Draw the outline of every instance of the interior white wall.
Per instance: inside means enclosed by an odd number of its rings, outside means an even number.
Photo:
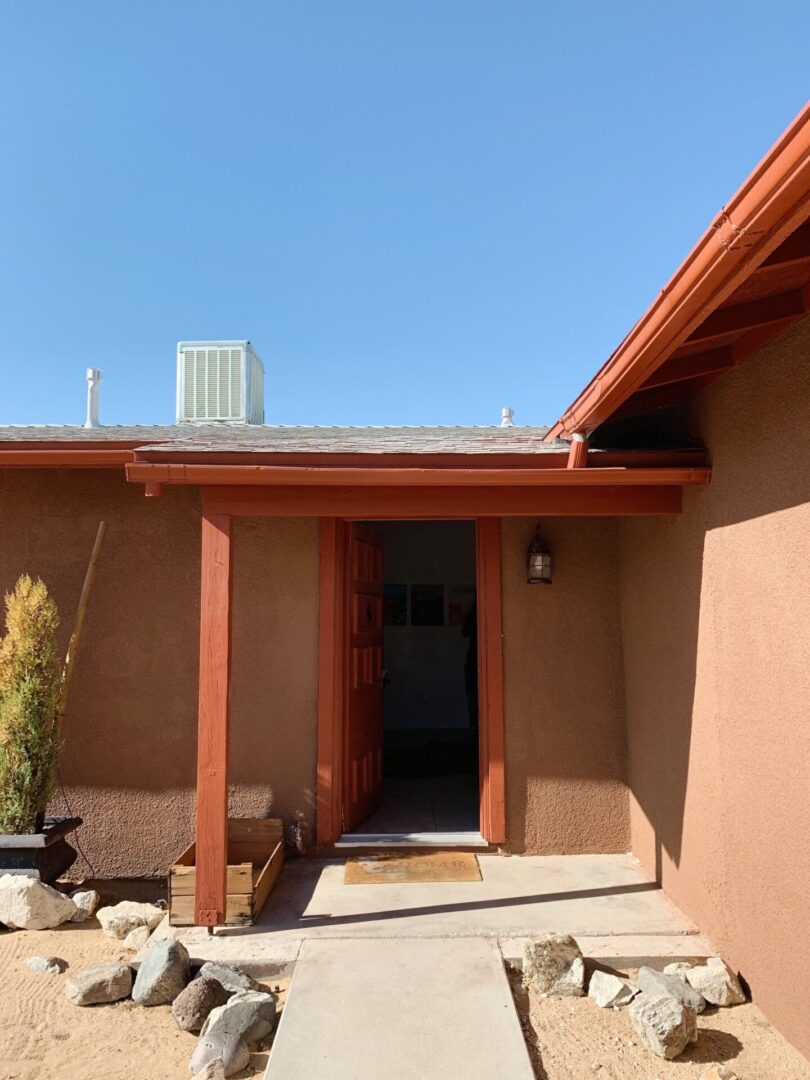
[[[385,724],[386,729],[467,728],[468,717],[464,670],[469,640],[463,637],[460,626],[440,626],[386,626],[384,633],[384,664],[391,677],[384,694]],[[375,522],[373,527],[384,536],[385,582],[393,584],[434,584],[474,586],[476,578],[474,522]]]

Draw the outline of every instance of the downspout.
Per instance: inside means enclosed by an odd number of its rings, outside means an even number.
[[[587,436],[583,433],[579,432],[575,432],[572,437],[566,469],[586,468],[589,445]]]

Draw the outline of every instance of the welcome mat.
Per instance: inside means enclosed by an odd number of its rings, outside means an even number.
[[[482,880],[477,858],[473,853],[455,852],[432,852],[421,854],[383,854],[348,858],[345,865],[344,883],[349,885],[356,884],[381,884],[478,881]]]

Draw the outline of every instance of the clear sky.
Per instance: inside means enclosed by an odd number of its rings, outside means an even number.
[[[265,362],[268,421],[275,423],[494,423],[503,404],[514,406],[518,423],[551,423],[629,329],[720,207],[802,106],[808,93],[810,5],[803,2],[550,3],[539,0],[34,0],[5,2],[0,33],[0,423],[81,423],[87,365],[103,368],[103,423],[168,423],[174,418],[175,343],[182,338],[250,338]]]

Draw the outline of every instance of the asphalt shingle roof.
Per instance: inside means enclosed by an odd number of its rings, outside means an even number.
[[[151,450],[176,448],[189,452],[225,450],[232,452],[299,453],[429,453],[462,454],[558,452],[568,444],[550,445],[542,442],[548,428],[539,426],[489,427],[436,426],[412,427],[342,427],[210,424],[181,424],[160,426],[104,426],[88,430],[80,426],[54,426],[48,425],[0,427],[0,442],[49,442],[136,443]]]

